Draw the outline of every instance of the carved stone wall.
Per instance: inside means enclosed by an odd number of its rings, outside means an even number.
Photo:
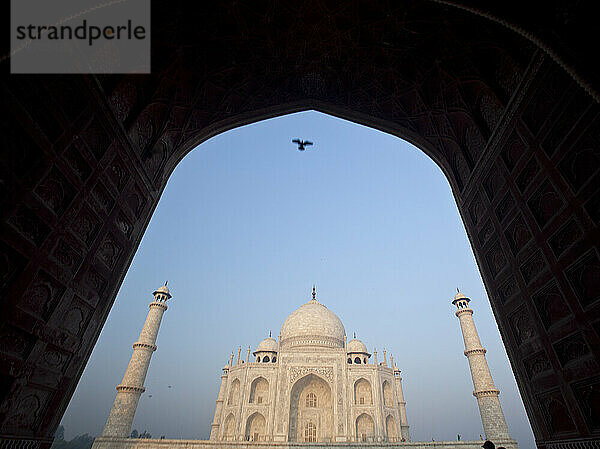
[[[597,391],[600,350],[600,230],[600,118],[597,99],[598,72],[590,69],[591,19],[587,1],[564,6],[538,2],[495,2],[490,11],[468,11],[469,1],[454,7],[453,2],[343,3],[333,1],[286,4],[247,1],[205,7],[202,26],[178,4],[157,3],[154,7],[152,75],[7,76],[8,64],[1,82],[0,229],[0,435],[8,446],[47,446],[71,396],[170,173],[188,151],[214,134],[257,120],[299,110],[317,109],[403,137],[426,152],[448,177],[470,240],[540,449],[581,440],[581,444],[600,435]]]

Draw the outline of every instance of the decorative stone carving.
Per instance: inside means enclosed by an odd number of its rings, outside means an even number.
[[[547,329],[557,322],[569,316],[571,312],[565,302],[562,295],[557,285],[554,281],[551,284],[532,296],[532,298],[545,327]]]
[[[579,301],[583,307],[587,307],[593,303],[600,299],[600,260],[596,251],[592,249],[572,265],[566,269],[567,277]]]
[[[100,159],[110,145],[112,139],[101,122],[101,119],[94,117],[88,126],[80,135],[83,141],[98,160]]]
[[[596,377],[575,383],[572,387],[585,419],[590,429],[600,429],[600,378]]]
[[[524,192],[531,183],[539,171],[539,165],[537,162],[535,157],[532,157],[525,167],[516,179],[515,183],[521,192]]]
[[[68,359],[68,354],[52,348],[47,347],[38,362],[42,366],[56,370],[62,369],[66,363]]]
[[[552,217],[553,217],[562,209],[563,201],[559,196],[554,188],[549,181],[545,181],[528,202],[529,207],[537,222],[541,229],[543,229]]]
[[[477,127],[473,126],[468,126],[465,132],[465,142],[467,150],[470,156],[473,161],[477,161],[484,150],[486,145],[486,141]]]
[[[84,242],[88,245],[91,244],[97,235],[97,231],[100,226],[100,222],[88,208],[84,206],[72,223],[71,227],[75,234]]]
[[[506,266],[507,261],[505,256],[499,244],[496,242],[488,252],[486,258],[490,271],[495,278],[501,270]]]
[[[64,291],[63,287],[47,273],[42,271],[37,274],[35,279],[31,286],[25,293],[22,299],[18,304],[23,307],[35,313],[45,319],[48,318],[58,303]]]
[[[512,171],[522,156],[527,150],[526,145],[519,135],[515,131],[513,133],[505,145],[501,154],[504,162],[509,171]]]
[[[534,254],[525,262],[520,266],[520,271],[524,279],[527,284],[531,283],[546,267],[546,263],[542,254],[540,250],[536,250]]]
[[[494,233],[494,228],[491,221],[489,219],[482,228],[478,234],[478,237],[481,244],[484,245]]]
[[[41,406],[41,401],[39,396],[35,394],[28,394],[18,400],[15,408],[7,418],[3,426],[4,428],[33,429],[38,417]]]
[[[507,192],[496,208],[495,211],[499,221],[502,222],[507,216],[513,207],[514,205],[514,200],[510,192]]]
[[[75,273],[81,262],[82,256],[71,247],[65,240],[61,238],[58,242],[56,246],[53,251],[53,255],[56,260],[60,263],[61,267],[68,269],[71,273]]]
[[[85,160],[81,153],[81,149],[77,145],[73,144],[65,152],[65,158],[77,176],[83,181],[87,180],[87,179],[91,173],[91,169],[89,165]]]
[[[50,209],[58,215],[60,215],[66,206],[66,203],[72,199],[73,195],[73,190],[64,177],[57,169],[53,169],[43,181],[36,188],[35,192],[46,205]]]
[[[551,365],[545,353],[543,352],[539,352],[528,358],[524,360],[524,364],[529,378],[533,378],[543,373],[551,371]]]
[[[24,258],[17,252],[0,241],[0,292],[5,291],[6,287],[21,273],[25,264]],[[0,297],[1,299],[5,293],[0,293]]]
[[[492,174],[484,180],[484,188],[489,199],[492,200],[501,190],[501,188],[505,181],[504,178],[499,170],[494,170]]]
[[[505,232],[505,236],[512,250],[515,255],[519,253],[521,249],[523,249],[527,243],[531,240],[532,236],[530,231],[524,222],[520,215],[510,224]]]
[[[522,306],[515,312],[511,315],[510,320],[514,332],[516,343],[521,344],[528,340],[536,335],[530,316],[525,307]]]
[[[553,391],[555,392],[540,395],[538,399],[543,411],[546,424],[550,433],[554,435],[554,434],[571,431],[575,429],[575,426],[571,418],[571,414],[565,404],[563,397],[559,391]]]
[[[114,183],[118,190],[121,190],[124,186],[126,182],[128,173],[122,160],[117,156],[111,163],[109,172],[110,174],[109,179]]]
[[[518,292],[518,286],[516,281],[512,275],[507,278],[505,282],[498,287],[498,294],[502,302],[504,303],[512,297]]]
[[[97,293],[101,294],[106,284],[106,280],[94,269],[90,269],[87,274],[85,279],[88,286]]]
[[[110,96],[110,102],[115,112],[115,116],[122,122],[126,121],[131,111],[135,104],[137,97],[137,90],[135,84],[129,80],[125,80],[116,87]]]
[[[325,378],[330,382],[333,382],[333,369],[330,367],[308,367],[289,367],[289,383],[292,384],[299,378],[303,377],[308,374],[315,374]]]
[[[91,308],[78,299],[73,301],[70,307],[65,314],[59,326],[74,335],[80,335],[90,314]]]
[[[494,130],[495,127],[500,120],[504,109],[498,99],[492,94],[489,94],[485,93],[479,101],[479,106],[481,114],[483,118],[487,124],[490,131]]]
[[[572,219],[567,222],[556,234],[549,239],[549,244],[557,258],[558,258],[578,241],[582,237],[583,233],[580,227],[575,220]]]
[[[105,186],[104,187],[99,181],[92,192],[92,195],[101,210],[108,214],[111,210],[114,203],[114,200],[110,194]]]
[[[570,185],[575,193],[579,191],[584,184],[589,180],[598,172],[600,165],[600,136],[596,136],[596,140],[593,142],[591,137],[576,147],[570,150],[561,161],[559,165],[559,169],[561,174]]]
[[[126,218],[124,214],[120,213],[115,220],[115,224],[118,230],[119,229],[126,237],[130,237],[131,233],[133,229],[133,226],[127,218]]]
[[[470,215],[473,222],[473,224],[477,225],[483,217],[485,209],[481,201],[481,199],[477,198],[475,198],[473,202],[469,208]]]
[[[50,232],[48,226],[30,210],[22,206],[11,216],[8,221],[24,238],[33,242],[36,246],[40,246]]]
[[[0,330],[0,352],[15,355],[22,359],[26,358],[36,340],[29,335],[29,334],[17,328],[6,326]]]
[[[112,268],[116,265],[118,258],[122,251],[122,248],[116,243],[114,238],[110,235],[106,235],[104,239],[100,245],[97,253],[99,258],[106,264],[108,268]]]
[[[569,363],[576,361],[590,353],[590,350],[588,345],[581,334],[575,333],[553,344],[555,350],[560,362],[564,366]]]

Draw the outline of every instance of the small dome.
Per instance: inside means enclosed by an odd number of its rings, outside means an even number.
[[[455,294],[454,300],[464,299],[468,299],[463,293],[459,291],[456,295]]]
[[[255,352],[255,353],[260,352],[277,352],[278,350],[278,345],[277,341],[273,338],[271,337],[267,337],[259,344]]]
[[[157,293],[166,295],[169,298],[171,298],[170,292],[166,284],[165,284],[155,291],[153,293],[155,296]]]
[[[343,348],[344,346],[345,329],[340,319],[325,306],[314,299],[301,306],[289,315],[282,326],[280,334],[281,347],[300,346],[319,346]]]
[[[452,300],[452,304],[456,305],[458,301],[466,301],[467,303],[470,302],[470,299],[457,289],[457,293],[455,296],[453,302]]]
[[[347,352],[350,353],[363,353],[368,354],[368,352],[365,344],[361,341],[355,338],[355,339],[350,340],[347,344]]]

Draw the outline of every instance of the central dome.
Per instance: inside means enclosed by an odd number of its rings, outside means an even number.
[[[332,312],[313,298],[313,299],[290,314],[283,324],[280,333],[280,344],[281,348],[312,346],[338,348],[344,348],[345,329],[340,319]]]

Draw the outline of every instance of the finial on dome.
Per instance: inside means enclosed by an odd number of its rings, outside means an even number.
[[[272,337],[272,334],[270,329],[269,332],[269,337]]]
[[[356,339],[356,332],[353,332],[353,338]]]
[[[313,285],[312,294],[312,300],[315,301],[316,301],[316,289],[315,285]]]

